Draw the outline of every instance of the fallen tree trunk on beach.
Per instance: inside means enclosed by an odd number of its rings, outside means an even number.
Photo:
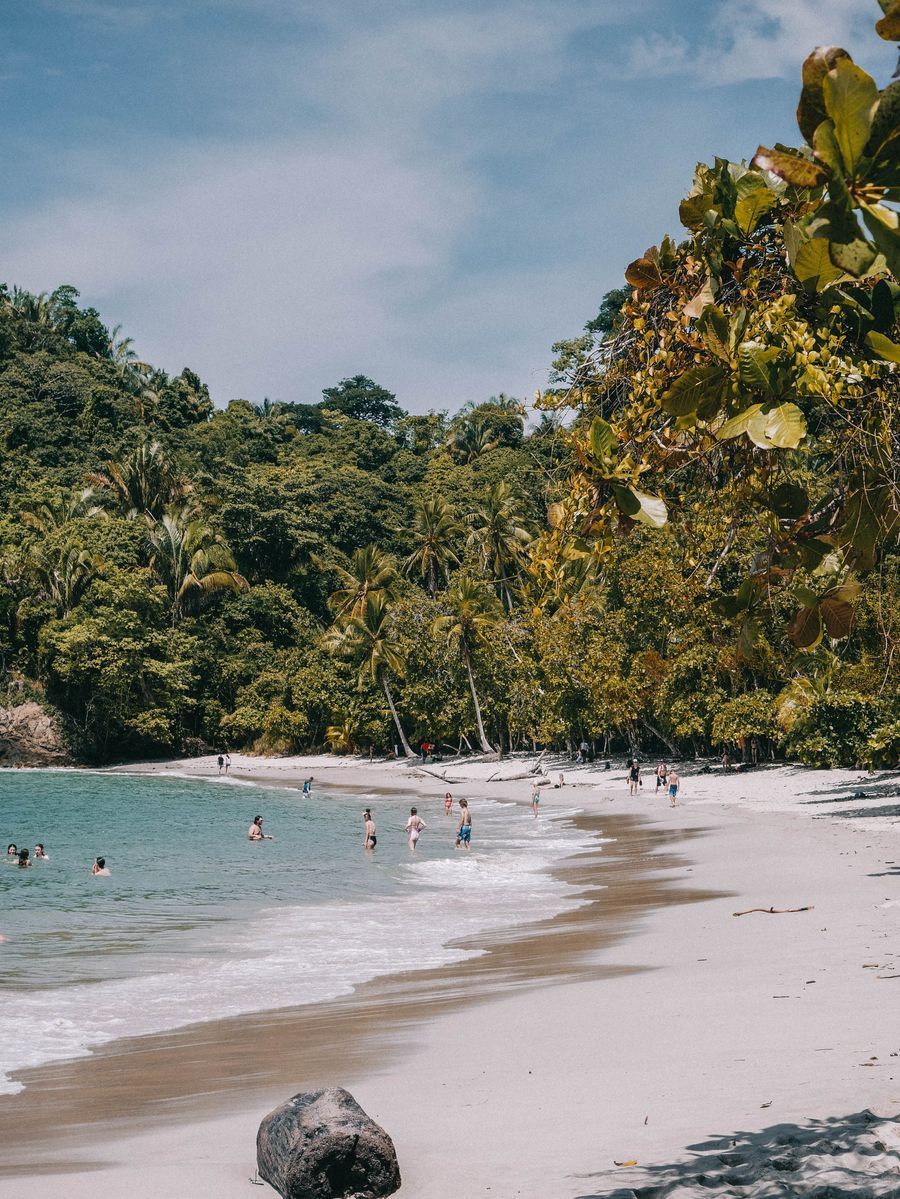
[[[766,908],[755,908],[732,913],[736,917],[754,913],[771,914],[784,914],[804,912],[813,910],[813,904],[808,906],[786,909],[775,909],[774,907]]]
[[[258,1173],[285,1199],[380,1199],[395,1193],[402,1183],[393,1142],[387,1132],[371,1119],[344,1088],[329,1088],[323,1090],[299,1093],[263,1118],[257,1136]]]

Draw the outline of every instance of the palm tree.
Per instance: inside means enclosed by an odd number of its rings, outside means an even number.
[[[429,592],[434,598],[442,576],[449,581],[450,564],[459,564],[459,559],[453,547],[462,532],[445,499],[439,496],[422,502],[417,508],[414,520],[414,531],[417,547],[404,563],[407,574],[418,568]]]
[[[457,642],[465,666],[475,711],[478,734],[482,750],[487,753],[494,752],[486,736],[472,669],[472,651],[478,642],[487,639],[496,628],[499,616],[498,605],[493,593],[481,582],[465,576],[457,576],[444,598],[450,613],[439,617],[434,621],[433,629],[436,634],[446,633],[449,642]]]
[[[35,548],[31,556],[31,565],[48,598],[53,602],[61,616],[68,616],[84,593],[100,565],[99,561],[90,552],[68,540],[55,550],[43,545]]]
[[[467,518],[471,527],[468,544],[477,548],[483,570],[492,575],[508,610],[512,610],[513,604],[509,581],[520,569],[523,551],[532,542],[532,535],[528,528],[519,503],[504,480],[490,488],[484,499]]]
[[[95,498],[96,494],[92,488],[87,488],[74,492],[67,498],[55,498],[22,511],[20,515],[23,524],[46,535],[81,517],[92,518],[103,514],[103,508],[92,502]]]
[[[166,507],[181,499],[193,489],[189,482],[177,479],[165,451],[159,442],[145,440],[129,455],[118,462],[107,461],[106,471],[88,474],[88,481],[111,494],[116,504],[125,510],[129,519],[141,515],[155,519],[159,518]]]
[[[198,509],[187,504],[182,508],[170,505],[159,520],[151,518],[149,534],[152,547],[150,567],[166,587],[170,596],[173,627],[183,612],[187,601],[196,600],[220,590],[228,589],[236,593],[249,590],[249,584],[238,572],[229,547],[204,521]]]
[[[492,436],[488,425],[475,414],[457,421],[448,432],[445,443],[452,457],[461,464],[471,464],[482,454],[497,447],[500,442]]]
[[[409,744],[398,715],[389,684],[389,675],[403,675],[405,664],[391,626],[389,604],[383,592],[370,592],[365,598],[358,613],[352,614],[344,625],[334,627],[328,639],[330,649],[349,652],[359,660],[359,675],[361,680],[367,675],[383,689],[404,754],[408,757],[415,757],[414,752]]]
[[[337,620],[343,621],[362,614],[368,595],[381,594],[387,601],[396,598],[398,573],[396,559],[390,554],[383,552],[375,544],[354,551],[351,557],[349,569],[334,565],[329,568],[337,575],[339,584],[329,598],[328,603]]]

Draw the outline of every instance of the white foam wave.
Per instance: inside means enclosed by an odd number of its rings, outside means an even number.
[[[10,995],[0,1000],[0,1091],[15,1092],[23,1088],[9,1073],[55,1060],[83,1056],[93,1047],[121,1037],[151,1034],[182,1026],[267,1009],[320,1002],[348,994],[358,984],[385,974],[433,968],[477,955],[478,951],[458,944],[476,935],[546,917],[581,905],[577,890],[548,873],[554,862],[597,842],[558,819],[542,817],[539,828],[511,836],[506,815],[478,821],[480,843],[504,845],[494,852],[456,854],[449,858],[413,861],[399,867],[400,894],[358,901],[335,902],[264,910],[247,926],[223,925],[210,936],[209,953],[186,964],[182,955],[151,975]]]

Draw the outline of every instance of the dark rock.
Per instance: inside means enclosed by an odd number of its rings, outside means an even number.
[[[401,1180],[395,1149],[389,1135],[368,1116],[347,1091],[340,1087],[299,1094],[263,1117],[257,1136],[257,1159],[259,1175],[286,1199],[373,1199],[394,1194],[400,1188]]]

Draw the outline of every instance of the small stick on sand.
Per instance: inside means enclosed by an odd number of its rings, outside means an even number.
[[[744,911],[734,912],[732,915],[736,917],[757,912],[767,914],[781,914],[803,912],[813,910],[813,905],[806,906],[788,909],[775,909],[774,907],[766,908],[755,908]]]

